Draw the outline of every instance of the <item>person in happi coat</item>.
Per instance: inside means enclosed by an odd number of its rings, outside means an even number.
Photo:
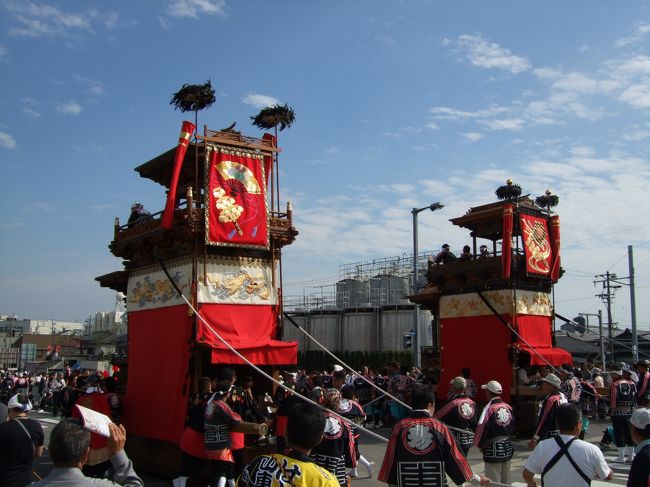
[[[566,396],[560,391],[561,385],[561,380],[557,375],[550,373],[545,376],[541,382],[542,391],[545,395],[540,408],[537,427],[534,435],[528,444],[529,449],[534,449],[537,444],[542,440],[552,436],[556,436],[559,432],[556,423],[556,412],[558,405],[568,403]]]
[[[474,439],[474,445],[481,450],[485,467],[485,474],[493,481],[510,485],[510,472],[511,460],[514,454],[511,437],[515,432],[515,424],[512,409],[501,397],[502,387],[498,381],[492,380],[480,387],[485,391],[488,402],[483,409],[478,421],[478,425]]]
[[[440,409],[434,414],[434,418],[455,429],[451,430],[465,456],[467,455],[472,445],[477,424],[476,403],[464,393],[467,385],[465,377],[459,376],[450,381],[453,394],[452,399],[444,407]]]
[[[322,441],[312,449],[311,456],[315,463],[333,473],[336,477],[341,487],[346,487],[347,483],[346,474],[346,466],[356,468],[357,462],[353,434],[350,426],[337,414],[340,406],[341,397],[339,392],[331,389],[325,395],[325,405],[328,410],[325,413],[326,423]]]
[[[407,418],[401,420],[394,425],[378,477],[380,481],[393,485],[410,485],[424,487],[445,486],[447,474],[457,485],[470,481],[484,485],[490,481],[487,477],[474,474],[470,466],[447,427],[439,421],[433,418],[435,407],[435,397],[431,390],[423,388],[416,388],[413,393],[411,402],[413,410]]]

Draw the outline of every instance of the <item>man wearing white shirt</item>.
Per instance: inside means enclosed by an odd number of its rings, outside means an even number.
[[[589,486],[592,479],[612,480],[613,472],[608,466],[600,449],[593,445],[577,438],[582,428],[581,411],[573,404],[562,404],[557,407],[557,423],[560,430],[560,435],[541,441],[527,460],[524,466],[523,477],[529,487],[534,487],[538,484],[534,479],[534,474],[541,474],[542,481],[541,485],[556,487],[580,487]]]

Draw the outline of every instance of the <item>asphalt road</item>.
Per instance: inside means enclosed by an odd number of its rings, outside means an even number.
[[[363,433],[360,438],[360,450],[367,459],[376,463],[372,478],[367,477],[363,467],[359,467],[360,478],[352,479],[351,487],[362,487],[384,485],[376,480],[376,476],[385,453],[386,447],[386,442]],[[618,485],[626,485],[630,464],[613,463],[616,456],[615,447],[604,452],[608,463],[615,473],[614,479],[610,482],[595,481],[590,484],[594,487]],[[515,455],[512,462],[512,478],[515,486],[525,486],[522,476],[523,465],[530,452],[526,449],[527,439],[515,440]],[[45,433],[45,445],[47,446],[51,430],[58,421],[58,418],[53,418],[51,413],[41,413],[32,411],[29,416],[41,422]],[[593,443],[598,443],[608,422],[597,420],[591,423],[587,437],[587,440]],[[159,477],[142,472],[138,472],[145,482],[146,487],[168,487],[172,485],[171,480]],[[46,476],[53,467],[46,450],[44,454],[35,464],[34,468],[35,474],[41,477]],[[471,448],[468,459],[475,473],[483,473],[484,469],[480,453],[477,449]],[[389,428],[371,430],[387,439],[391,433]],[[449,485],[455,485],[451,481]]]

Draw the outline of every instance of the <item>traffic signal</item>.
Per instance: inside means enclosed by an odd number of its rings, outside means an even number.
[[[411,348],[412,346],[412,334],[410,333],[407,333],[403,334],[403,348],[406,349]]]

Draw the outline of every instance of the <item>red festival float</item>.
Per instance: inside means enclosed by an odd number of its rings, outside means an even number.
[[[440,367],[438,395],[442,400],[447,395],[450,380],[459,374],[462,368],[469,368],[476,383],[483,384],[492,379],[498,380],[504,388],[504,397],[508,402],[513,394],[520,394],[515,371],[519,364],[556,366],[573,363],[571,355],[567,351],[552,346],[552,323],[554,312],[552,302],[552,287],[560,276],[560,246],[559,217],[551,214],[550,208],[558,198],[550,193],[534,201],[526,196],[519,196],[521,189],[510,181],[496,192],[504,200],[470,208],[465,215],[451,219],[452,224],[470,230],[472,259],[451,261],[440,265],[430,262],[427,273],[428,286],[418,294],[410,297],[412,301],[434,312],[439,318],[438,347],[434,347],[430,359]]]
[[[262,138],[246,137],[232,130],[214,131],[205,127],[202,135],[193,136],[194,124],[185,122],[178,145],[136,168],[139,174],[169,189],[167,210],[124,226],[116,220],[114,239],[110,245],[111,252],[124,260],[124,269],[97,278],[101,285],[127,294],[128,328],[128,352],[126,388],[123,403],[123,421],[129,434],[129,453],[140,468],[168,475],[175,475],[180,455],[177,445],[183,431],[188,400],[200,376],[214,377],[215,367],[221,364],[240,365],[245,363],[224,346],[210,327],[252,363],[273,375],[282,366],[296,363],[297,343],[280,341],[279,318],[281,311],[281,248],[294,242],[298,232],[293,227],[290,203],[280,212],[277,170],[277,137],[267,134]],[[205,325],[179,296],[168,276],[210,325]],[[261,387],[270,390],[271,384],[262,380]]]

